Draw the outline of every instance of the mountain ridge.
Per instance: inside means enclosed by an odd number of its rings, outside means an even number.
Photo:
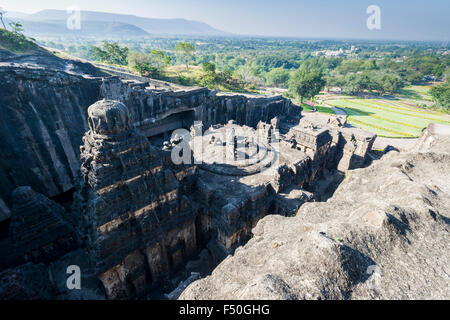
[[[172,19],[149,18],[130,15],[92,11],[81,11],[81,28],[78,33],[66,28],[59,30],[59,34],[66,34],[64,33],[83,35],[92,35],[88,32],[82,32],[83,24],[90,26],[94,23],[99,26],[106,23],[109,27],[112,23],[121,24],[129,29],[135,28],[134,32],[123,32],[128,36],[143,36],[142,31],[148,33],[148,35],[155,34],[188,35],[205,35],[209,36],[216,35],[225,35],[230,34],[217,29],[203,22],[180,18]],[[43,10],[33,14],[25,14],[17,12],[11,12],[5,16],[9,19],[18,19],[24,26],[29,25],[33,27],[32,35],[39,35],[43,33],[39,29],[39,24],[47,24],[42,26],[43,28],[49,24],[56,24],[60,28],[72,14],[62,10],[47,9],[49,10]]]

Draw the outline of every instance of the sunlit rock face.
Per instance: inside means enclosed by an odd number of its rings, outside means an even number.
[[[224,261],[207,277],[190,284],[181,295],[180,299],[200,300],[205,299],[281,299],[310,299],[315,300],[334,299],[449,299],[448,283],[449,238],[450,178],[450,126],[430,124],[413,150],[406,152],[390,152],[368,167],[349,171],[345,179],[326,202],[307,202],[299,208],[295,217],[284,217],[277,215],[269,215],[259,221],[253,231],[253,237]],[[347,141],[358,145],[357,136],[355,141]]]

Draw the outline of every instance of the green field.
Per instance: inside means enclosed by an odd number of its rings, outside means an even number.
[[[335,115],[335,113],[332,109],[328,107],[320,106],[317,105],[316,108],[317,112],[329,114]],[[313,107],[309,105],[306,104],[302,104],[302,107],[304,111],[313,111]]]
[[[348,122],[358,127],[375,133],[380,136],[406,138],[420,136],[422,131],[430,122],[434,122],[450,124],[450,117],[446,115],[421,109],[408,102],[399,100],[379,99],[355,99],[349,99],[327,100],[327,104],[343,109],[348,114]]]
[[[429,89],[430,90],[431,86],[427,85],[428,86],[414,85],[410,85],[400,90],[399,94],[398,95],[400,98],[409,99],[419,100],[432,101],[432,97],[428,94]]]

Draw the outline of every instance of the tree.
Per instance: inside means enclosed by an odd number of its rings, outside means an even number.
[[[109,62],[120,65],[127,65],[128,63],[127,59],[129,50],[127,46],[122,47],[121,48],[117,42],[112,42],[110,43],[106,41],[103,42],[103,47],[104,49],[107,53],[107,55]]]
[[[23,25],[19,22],[10,22],[9,24],[11,28],[11,31],[16,34],[23,34],[24,28],[23,30]]]
[[[180,56],[183,60],[186,66],[186,69],[188,72],[189,68],[189,64],[188,66],[189,61],[192,57],[196,50],[194,45],[192,43],[186,42],[181,42],[176,45],[174,49],[176,54]]]
[[[268,72],[273,69],[278,68],[283,68],[288,69],[297,68],[299,65],[292,59],[288,59],[277,54],[277,55],[270,54],[268,55],[259,56],[255,61],[256,65],[261,66],[264,71]]]
[[[450,109],[450,85],[446,84],[445,84],[441,86],[433,86],[430,90],[429,92],[432,97],[434,102],[448,112]]]
[[[215,73],[216,71],[216,65],[213,63],[209,62],[206,62],[202,63],[202,68],[203,72],[208,73]]]
[[[1,7],[0,10],[0,19],[4,29],[6,30],[7,29],[4,22],[3,18],[6,13],[6,11],[4,11]]]
[[[378,67],[375,60],[371,59],[369,60],[367,60],[364,64],[363,68],[366,70],[374,70],[378,69]]]
[[[199,83],[200,85],[205,87],[212,88],[216,87],[219,81],[220,80],[218,75],[216,72],[216,65],[213,63],[209,62],[205,62],[203,63],[202,64],[202,69],[203,73],[199,79]]]
[[[340,91],[342,91],[346,83],[346,81],[345,76],[331,75],[327,77],[326,78],[326,86],[328,90],[328,91],[333,88],[335,87],[340,89]]]
[[[344,60],[335,70],[339,73],[344,75],[350,73],[355,73],[364,69],[364,64],[365,64],[363,60]]]
[[[286,88],[288,85],[288,83],[290,75],[289,71],[283,68],[275,68],[270,71],[265,75],[266,81],[268,85],[277,87]]]
[[[255,85],[255,86],[259,86],[264,85],[264,81],[261,77],[257,76],[257,70],[253,67],[248,65],[244,65],[240,67],[235,71],[235,74],[242,82]]]
[[[399,90],[403,85],[401,78],[396,75],[389,74],[385,74],[381,76],[381,77],[378,81],[380,88],[382,92],[386,92],[393,93]]]
[[[161,66],[160,61],[154,58],[151,54],[147,55],[139,52],[130,52],[128,56],[128,61],[130,68],[136,71],[142,76],[150,76],[155,77],[160,75],[161,71]]]
[[[107,53],[102,48],[95,46],[90,46],[90,50],[91,54],[93,60],[97,60],[102,62],[106,61],[107,57]]]
[[[345,76],[343,80],[343,90],[348,93],[353,94],[360,92],[360,88],[359,84],[357,80],[357,75],[355,74],[350,74],[346,76]]]
[[[10,23],[14,27],[14,31],[9,31],[5,29],[0,29],[0,40],[1,46],[10,51],[23,53],[37,48],[33,38],[27,38],[23,33],[23,29],[21,23]]]
[[[155,59],[159,60],[162,65],[165,66],[170,65],[172,59],[169,55],[165,55],[163,51],[159,50],[151,50],[150,53]]]
[[[323,75],[322,71],[319,69],[309,69],[305,67],[300,67],[292,76],[289,81],[289,91],[300,99],[302,105],[304,99],[313,99],[325,87],[326,82]]]
[[[374,84],[375,81],[370,73],[359,74],[355,74],[351,73],[353,74],[349,74],[344,77],[344,88],[343,86],[344,91],[349,92],[347,93],[353,94],[360,93],[366,90],[372,90],[380,87]]]
[[[404,77],[406,80],[412,84],[419,84],[421,83],[423,79],[423,75],[419,72],[410,70],[412,71],[407,71]]]
[[[128,55],[129,51],[128,47],[124,46],[125,47],[120,47],[118,43],[114,42],[110,43],[104,40],[102,48],[94,46],[91,47],[92,53],[92,57],[97,60],[108,63],[122,65],[128,65]]]

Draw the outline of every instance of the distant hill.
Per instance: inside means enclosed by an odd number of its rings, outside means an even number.
[[[71,30],[67,28],[65,20],[34,21],[16,18],[12,20],[22,23],[26,35],[31,36],[66,36],[71,35],[75,36],[104,37],[112,38],[135,37],[139,37],[150,36],[150,34],[144,30],[133,25],[119,22],[84,21],[80,30]],[[10,23],[10,20],[6,18],[6,23]]]
[[[66,21],[69,15],[66,11],[60,10],[44,10],[33,14],[27,15],[22,13],[12,12],[6,15],[7,18],[22,22],[27,33],[31,35],[62,35],[69,34],[84,36],[115,36],[140,37],[152,34],[163,35],[161,34],[196,35],[226,35],[227,33],[216,29],[203,22],[180,19],[159,19],[139,17],[137,16],[98,12],[86,11],[81,11],[81,30],[70,30],[66,28]]]

